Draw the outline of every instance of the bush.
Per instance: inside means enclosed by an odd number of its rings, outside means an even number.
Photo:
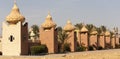
[[[31,52],[31,55],[39,55],[41,53],[47,53],[47,49],[48,50],[46,46],[47,45],[42,45],[38,46],[33,46],[30,48]]]
[[[119,44],[115,44],[115,48],[120,48],[120,45]]]
[[[103,47],[99,46],[98,45],[98,50],[103,50]]]
[[[106,47],[105,45],[106,49],[110,49],[111,48],[111,44],[110,43],[106,43]]]
[[[0,55],[2,55],[2,52],[0,52]]]
[[[86,51],[86,47],[82,46],[78,46],[80,47],[77,47],[76,51]]]
[[[64,51],[66,52],[70,52],[70,45],[67,43],[65,43],[64,46]]]
[[[93,46],[89,46],[88,50],[91,51],[95,50],[94,49]]]

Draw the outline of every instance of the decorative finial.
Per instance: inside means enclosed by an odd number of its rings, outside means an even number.
[[[66,22],[69,24],[72,22],[69,20]]]
[[[50,15],[50,11],[48,11],[48,15]]]
[[[21,15],[18,7],[17,8],[16,0],[14,0],[14,4],[10,13],[6,18],[6,21],[10,24],[15,24],[20,21],[20,22],[24,22],[25,21],[25,17]]]
[[[14,3],[16,3],[16,0],[14,0]]]
[[[72,24],[70,20],[68,20],[66,25],[64,26],[63,30],[68,31],[74,30],[75,28]]]
[[[50,19],[51,18],[52,18],[50,14],[50,11],[48,11],[48,16],[46,17]]]

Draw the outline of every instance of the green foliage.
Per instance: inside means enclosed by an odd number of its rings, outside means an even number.
[[[100,26],[101,31],[106,32],[107,28],[106,30],[106,26],[102,26],[104,25]]]
[[[98,35],[101,35],[99,34],[103,31],[99,28],[97,28]]]
[[[62,30],[62,27],[57,27],[58,36],[57,34],[58,40],[58,44],[59,52],[63,52],[62,53],[66,51],[70,51],[69,44],[66,43],[68,35],[65,31]]]
[[[110,49],[112,47],[110,43],[106,43],[106,47],[105,45],[106,49]]]
[[[62,32],[62,26],[61,28],[60,26],[56,28],[57,30],[57,32]]]
[[[42,45],[38,46],[33,46],[29,49],[31,50],[31,55],[39,55],[41,53],[47,53],[47,49],[46,45]]]
[[[80,47],[77,47],[76,51],[86,51],[86,47],[82,46],[78,46]]]
[[[119,44],[115,44],[115,48],[120,48],[120,45]]]
[[[64,46],[64,52],[69,52],[70,50],[70,45],[67,43],[65,43]]]
[[[114,32],[110,31],[111,36],[110,34],[111,37],[111,39],[114,34]]]
[[[81,29],[83,26],[83,24],[81,23],[79,23],[74,26],[78,29]]]
[[[94,47],[93,46],[89,46],[88,50],[91,51],[95,50],[94,49]]]
[[[103,47],[99,46],[98,45],[98,50],[103,50]]]
[[[60,50],[58,51],[63,52],[66,50],[64,49],[66,44],[67,39],[66,39],[68,36],[69,35],[65,33],[67,32],[59,31],[58,32],[58,36],[57,34],[58,38],[59,46]]]
[[[86,27],[87,28],[89,33],[91,32],[93,27],[96,27],[92,24],[87,24]]]
[[[60,43],[64,43],[65,39],[69,36],[65,33],[67,32],[60,32],[59,30],[58,35],[58,40]]]
[[[38,38],[39,36],[39,29],[38,25],[32,25],[31,28],[32,28],[34,33],[35,33],[35,38]]]
[[[32,24],[31,29],[32,27],[35,34],[38,32],[39,32],[39,26],[37,25],[33,25]]]
[[[2,52],[0,52],[0,55],[2,55]]]

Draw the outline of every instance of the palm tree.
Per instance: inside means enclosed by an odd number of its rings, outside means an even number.
[[[75,25],[77,32],[76,30],[76,35],[79,35],[80,32],[79,32],[82,28],[83,27],[83,23],[78,23]],[[77,36],[77,41],[78,39],[77,43],[77,46],[80,46],[81,44],[81,37]]]
[[[61,32],[62,31],[62,27],[59,26],[56,28],[57,32]]]
[[[67,41],[67,39],[65,39],[69,36],[68,35],[64,30],[63,32],[62,27],[57,27],[58,36],[57,34],[59,46],[60,52],[64,52],[64,49],[66,48],[64,48]]]
[[[86,27],[88,29],[89,33],[93,30],[91,29],[95,26],[92,24],[87,24]]]
[[[105,42],[106,38],[105,36],[105,33],[107,30],[106,26],[102,26],[104,25],[100,26],[101,31],[104,32],[104,43],[106,46]]]
[[[102,26],[104,25],[100,26],[101,31],[106,32],[107,28],[106,30],[106,26]]]
[[[90,34],[92,30],[93,27],[96,27],[92,24],[87,24],[86,27],[88,30],[88,50],[92,50],[91,49],[93,50],[92,46],[90,46],[90,37],[91,35]]]
[[[98,33],[97,34],[97,43],[98,41],[97,45],[98,45],[97,49],[100,50],[104,48],[101,46],[100,45],[100,35],[102,32],[102,31],[99,26],[98,28],[96,28]]]
[[[35,37],[34,35],[35,39],[39,38],[39,29],[38,25],[32,25],[31,27],[35,35]]]
[[[83,26],[83,23],[79,23],[75,25],[76,28],[80,30]]]

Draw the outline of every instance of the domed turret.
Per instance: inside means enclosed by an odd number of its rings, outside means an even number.
[[[90,34],[94,35],[98,33],[95,27],[94,28],[93,26],[92,31]]]
[[[115,36],[113,33],[112,37],[114,38]]]
[[[104,34],[103,30],[100,34],[102,37]]]
[[[80,31],[81,32],[88,32],[88,30],[84,24],[82,28]]]
[[[43,28],[47,28],[56,27],[56,24],[52,21],[52,17],[49,12],[48,15],[46,18],[45,22],[41,25]]]
[[[110,36],[110,32],[108,30],[105,32],[105,36]]]
[[[67,31],[71,31],[75,29],[75,28],[69,20],[68,20],[66,25],[64,26],[63,30]]]
[[[24,22],[25,21],[25,17],[20,14],[19,8],[18,8],[16,3],[14,3],[14,5],[12,9],[10,14],[6,17],[6,21],[10,24],[15,24],[20,21],[20,22]]]

